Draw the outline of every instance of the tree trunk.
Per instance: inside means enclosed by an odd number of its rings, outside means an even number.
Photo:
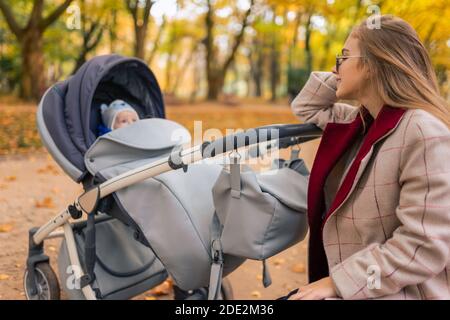
[[[141,25],[143,26],[136,25],[135,28],[135,35],[136,39],[135,44],[135,55],[137,58],[144,59],[145,57],[145,44],[147,29],[147,25]]]
[[[310,42],[312,29],[311,31],[311,23],[312,11],[308,16],[305,27],[306,30],[305,35],[305,47],[306,63],[307,73],[310,74],[312,70],[313,59],[311,49]]]
[[[258,97],[262,97],[262,85],[263,77],[264,55],[264,47],[260,40],[253,40],[254,55],[250,56],[251,78],[252,78],[254,85],[254,96]]]
[[[109,30],[110,50],[111,53],[115,53],[116,52],[117,32],[117,11],[118,10],[114,9],[111,14],[111,24]]]
[[[217,100],[217,99],[223,88],[225,75],[221,72],[215,71],[216,72],[211,72],[209,76],[208,77],[208,88],[207,99],[210,100]]]
[[[280,76],[279,57],[279,50],[275,46],[272,48],[270,65],[271,75],[270,74],[271,94],[271,100],[273,103],[276,99],[277,97],[277,89],[279,81]]]
[[[209,0],[207,1],[208,9],[205,20],[206,34],[205,42],[206,50],[206,70],[208,86],[207,100],[217,100],[218,97],[223,87],[226,73],[231,64],[234,60],[238,49],[243,39],[244,33],[249,21],[249,16],[255,0],[250,0],[250,4],[249,8],[245,13],[241,23],[242,27],[239,33],[235,35],[231,51],[226,58],[224,63],[221,66],[217,67],[217,51],[214,45],[213,31],[214,23],[213,17],[214,13],[212,2]]]
[[[36,100],[40,99],[46,88],[46,78],[44,58],[42,33],[36,30],[30,29],[23,37],[21,42],[22,64],[22,84],[20,92],[20,97],[26,100]]]
[[[12,32],[16,37],[21,46],[22,62],[22,84],[20,92],[21,97],[28,100],[33,99],[39,99],[44,92],[46,85],[46,78],[43,48],[43,32],[64,13],[73,0],[66,0],[52,11],[45,18],[43,17],[44,7],[44,0],[34,0],[32,10],[27,22],[26,27],[22,28],[14,16],[12,9],[2,0],[0,0],[0,10],[5,18],[7,24]]]

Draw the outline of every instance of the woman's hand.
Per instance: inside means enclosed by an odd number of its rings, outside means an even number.
[[[331,277],[327,277],[322,279],[305,286],[299,288],[299,292],[289,297],[289,300],[322,300],[327,298],[338,297],[333,283]]]

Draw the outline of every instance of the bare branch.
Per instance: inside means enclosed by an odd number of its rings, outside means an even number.
[[[134,2],[134,5],[133,5],[131,0],[125,0],[127,8],[128,9],[132,16],[135,24],[136,24],[137,18],[137,2]]]
[[[65,0],[64,2],[51,13],[49,14],[47,18],[42,19],[41,23],[39,24],[40,30],[44,30],[59,18],[66,10],[69,6],[73,0]]]
[[[159,47],[160,40],[161,38],[167,22],[167,20],[165,16],[163,16],[163,20],[161,25],[159,29],[155,39],[153,43],[154,44],[151,52],[149,57],[147,61],[147,64],[150,66]]]
[[[237,50],[243,38],[245,31],[246,28],[249,22],[249,17],[254,4],[254,0],[251,0],[249,8],[245,13],[242,23],[242,28],[239,33],[235,38],[234,44],[232,50],[229,55],[224,64],[223,68],[223,72],[224,74],[233,60]]]
[[[0,10],[3,14],[8,25],[12,33],[19,39],[21,38],[23,31],[23,30],[19,25],[14,17],[14,15],[11,9],[8,5],[5,4],[4,0],[0,0]]]

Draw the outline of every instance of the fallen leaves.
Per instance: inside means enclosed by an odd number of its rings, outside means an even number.
[[[150,290],[149,293],[154,296],[160,296],[167,295],[171,292],[173,287],[173,283],[172,279],[167,279],[161,284]]]
[[[10,277],[9,275],[5,274],[0,274],[0,281],[8,280]]]
[[[256,290],[255,290],[251,292],[251,296],[256,298],[260,298],[261,296],[261,295],[260,291]]]
[[[46,197],[41,201],[36,200],[35,203],[35,207],[38,208],[55,208],[55,205],[52,198],[50,197]]]
[[[54,194],[60,194],[61,190],[59,188],[55,187],[53,188],[52,188],[51,192]]]
[[[13,225],[11,224],[0,224],[0,233],[6,233],[10,232],[13,228]]]
[[[37,172],[39,174],[49,174],[58,175],[59,173],[58,169],[52,164],[49,164],[43,167],[38,169]]]
[[[33,109],[27,108],[25,112],[21,110],[12,110],[8,111],[2,110],[0,112],[0,154],[15,154],[38,149],[41,148],[42,144],[36,126],[36,114]]]
[[[298,263],[294,265],[293,265],[291,269],[292,272],[299,273],[305,273],[306,269],[304,264],[302,263]]]
[[[278,258],[274,260],[273,263],[276,267],[277,266],[284,264],[286,261],[286,259],[282,258]]]

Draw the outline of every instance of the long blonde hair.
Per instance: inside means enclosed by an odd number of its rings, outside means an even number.
[[[379,16],[380,28],[370,28],[367,19],[353,29],[351,35],[359,40],[361,55],[365,57],[364,62],[368,68],[372,83],[385,104],[395,107],[415,109],[422,109],[430,113],[442,121],[450,128],[450,112],[446,101],[441,97],[435,73],[426,49],[420,40],[415,30],[406,21],[390,15]]]

